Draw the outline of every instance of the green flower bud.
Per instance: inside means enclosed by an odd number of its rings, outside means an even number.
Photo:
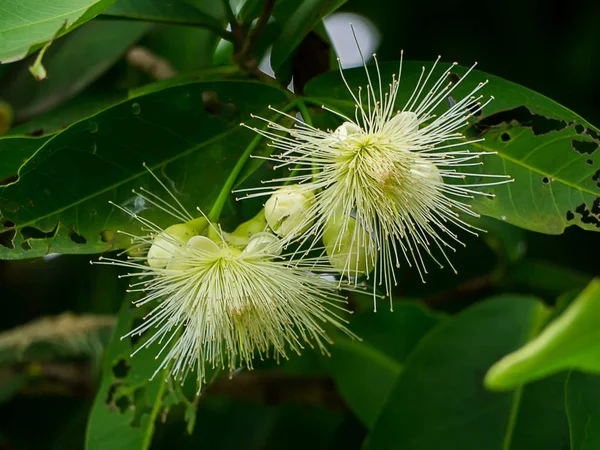
[[[231,233],[222,232],[225,239],[229,244],[242,248],[247,246],[252,236],[265,230],[267,225],[264,212],[261,210],[255,217],[241,224]]]
[[[280,189],[273,193],[265,205],[265,209],[264,214],[267,222],[273,231],[280,237],[296,237],[307,231],[312,226],[314,219],[307,214],[315,203],[315,197],[312,191],[307,191],[302,187],[298,185],[292,185]]]
[[[362,228],[356,230],[357,222],[354,218],[343,215],[339,215],[327,221],[322,239],[331,265],[341,273],[356,277],[360,275],[367,274],[373,270],[376,259],[377,251],[370,234]]]
[[[267,232],[262,232],[256,234],[251,237],[243,253],[248,254],[264,254],[267,256],[277,256],[281,254],[281,245],[276,245],[281,241],[274,235]]]
[[[194,228],[187,224],[176,224],[169,227],[163,231],[155,238],[147,256],[147,262],[150,267],[159,269],[166,268],[170,261],[185,250],[188,240],[192,237],[196,235]]]

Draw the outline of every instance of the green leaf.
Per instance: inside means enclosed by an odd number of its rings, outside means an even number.
[[[188,72],[208,67],[212,65],[212,59],[217,43],[219,39],[209,30],[187,26],[173,25],[165,25],[161,26],[157,26],[144,40],[142,44],[159,56],[166,59],[172,66],[174,70],[181,72]]]
[[[554,320],[534,339],[518,350],[504,357],[491,368],[486,376],[486,385],[492,389],[510,389],[534,380],[542,378],[563,370],[576,369],[594,373],[600,373],[600,329],[597,325],[600,321],[600,279],[594,279],[560,316]]]
[[[102,14],[109,16],[121,17],[125,18],[166,23],[183,24],[203,26],[225,30],[225,26],[221,2],[202,2],[203,9],[193,6],[188,2],[181,0],[168,1],[160,0],[120,0]]]
[[[312,29],[325,17],[343,5],[348,0],[304,0],[298,4],[292,1],[282,2],[283,8],[278,9],[282,12],[275,11],[274,14],[282,24],[282,32],[278,39],[274,42],[271,55],[271,65],[278,78],[281,78],[280,70],[286,61]]]
[[[600,447],[600,377],[576,372],[571,372],[568,377],[565,395],[566,407],[569,421],[571,438],[571,450],[594,450]]]
[[[12,136],[4,136],[0,138],[0,186],[4,186],[16,181],[18,177],[17,173],[19,168],[26,162],[28,158],[38,150],[43,144],[47,142],[50,136],[36,137],[18,135]]]
[[[264,0],[243,0],[238,3],[242,3],[237,12],[236,17],[239,22],[243,24],[249,24],[260,15],[260,13],[264,4]]]
[[[238,124],[251,113],[261,112],[268,104],[283,105],[287,98],[284,92],[276,88],[249,81],[213,81],[176,86],[130,99],[75,124],[50,139],[20,169],[18,182],[0,188],[0,200],[5,228],[0,247],[0,259],[32,258],[52,252],[69,253],[95,253],[128,246],[128,240],[114,232],[118,230],[139,233],[139,227],[125,214],[108,204],[109,200],[138,212],[148,207],[131,190],[151,183],[151,178],[142,166],[143,161],[154,171],[166,177],[182,202],[193,212],[197,206],[204,210],[212,204],[232,169],[255,135]],[[146,217],[160,225],[173,224],[173,218],[151,208]],[[155,184],[150,189],[158,194],[164,194]]]
[[[414,347],[423,336],[441,320],[442,316],[433,316],[417,304],[407,303],[398,303],[395,307],[395,311],[365,312],[351,318],[351,328],[362,340],[353,340],[340,336],[335,339],[335,344],[330,348],[331,358],[324,358],[324,362],[335,382],[340,393],[354,414],[369,428],[373,426],[402,369],[402,365]]]
[[[480,449],[493,450],[564,450],[568,442],[568,428],[564,408],[563,392],[565,376],[558,376],[510,393],[497,393],[485,391],[483,384],[483,377],[488,367],[497,359],[498,355],[511,350],[526,342],[547,314],[545,307],[533,298],[520,296],[504,296],[484,301],[441,323],[420,341],[406,361],[399,379],[365,445],[366,450],[392,449],[413,450],[443,449],[448,450]]]
[[[497,156],[486,156],[482,168],[485,173],[510,175],[515,179],[514,183],[488,188],[488,192],[496,194],[493,200],[480,196],[472,202],[474,211],[524,228],[544,233],[561,234],[568,225],[576,225],[589,230],[600,230],[599,208],[600,196],[599,164],[596,158],[590,158],[600,144],[600,130],[576,114],[546,97],[511,82],[475,70],[451,94],[453,99],[458,100],[469,93],[481,81],[490,80],[483,91],[484,95],[494,95],[495,99],[484,110],[480,117],[472,118],[468,134],[485,138],[484,142],[470,144],[471,150],[497,152]],[[354,117],[354,105],[338,73],[333,72],[317,77],[307,84],[305,92],[311,102],[339,110]],[[404,62],[402,76],[402,87],[398,95],[397,105],[401,110],[413,91],[423,66],[430,69],[431,63]],[[344,74],[352,88],[367,84],[364,69],[344,70]],[[387,85],[398,68],[396,63],[380,64],[383,84]],[[431,79],[435,80],[449,65],[439,63]],[[460,76],[467,70],[456,65],[451,71]],[[448,108],[448,101],[439,107],[440,112]],[[372,72],[371,79],[377,80],[376,74]]]
[[[88,420],[86,443],[86,450],[144,450],[149,448],[154,429],[154,424],[157,418],[164,411],[163,398],[167,397],[166,406],[174,406],[174,398],[185,403],[190,401],[180,395],[176,397],[169,393],[179,388],[164,373],[160,373],[149,381],[158,364],[155,356],[158,350],[154,347],[142,350],[133,357],[129,357],[135,348],[130,339],[121,340],[120,337],[131,330],[135,319],[140,319],[141,311],[130,304],[131,296],[126,296],[126,300],[121,309],[113,337],[106,350],[104,371],[101,384]],[[144,345],[142,340],[136,345]]]
[[[31,51],[54,38],[69,32],[77,26],[89,20],[115,2],[117,0],[54,0],[50,2],[43,0],[21,0],[17,2],[4,2],[0,9],[0,35],[2,39],[0,43],[0,61],[5,63],[21,59],[28,55]]]
[[[13,72],[10,81],[4,82],[0,88],[0,96],[13,106],[17,121],[23,122],[54,108],[80,92],[101,76],[125,53],[128,48],[150,29],[150,25],[146,23],[133,23],[125,21],[93,21],[79,28],[72,33],[52,45],[44,58],[44,66],[48,74],[48,79],[43,82],[36,81],[29,72],[27,65],[22,65],[19,70]]]

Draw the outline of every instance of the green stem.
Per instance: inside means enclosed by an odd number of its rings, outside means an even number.
[[[264,137],[258,133],[246,148],[229,175],[222,188],[208,216],[209,220],[216,223],[219,219],[221,212],[234,185],[238,176],[241,172],[251,154],[263,138]],[[287,112],[297,106],[297,101],[293,101],[281,110],[283,112]],[[274,122],[280,116],[277,114],[269,121]]]
[[[305,123],[310,126],[312,127],[313,126],[313,122],[309,111],[304,100],[299,98],[297,101],[298,104],[298,108],[303,117]],[[319,169],[314,166],[313,165],[312,171],[313,175],[317,174]],[[294,171],[291,173],[294,174]]]
[[[298,98],[297,100],[298,108],[303,117],[304,120],[307,125],[312,126],[313,126],[312,117],[311,119],[310,113],[303,98]]]

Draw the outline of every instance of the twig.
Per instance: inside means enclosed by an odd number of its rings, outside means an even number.
[[[275,5],[276,0],[265,0],[264,4],[255,26],[249,33],[244,46],[241,53],[242,59],[246,59],[250,57],[252,51],[256,43],[268,21]]]

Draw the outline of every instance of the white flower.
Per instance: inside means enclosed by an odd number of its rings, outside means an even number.
[[[353,119],[325,107],[344,121],[335,131],[323,131],[290,116],[297,123],[293,129],[265,120],[271,130],[252,129],[272,140],[271,145],[282,153],[266,158],[278,163],[276,168],[286,166],[298,175],[272,180],[274,190],[291,181],[316,196],[316,201],[296,229],[306,231],[299,240],[313,245],[325,235],[330,243],[327,247],[332,263],[347,277],[356,278],[369,267],[374,267],[374,276],[389,296],[396,281],[394,270],[403,260],[416,267],[422,279],[427,272],[425,256],[429,256],[441,267],[440,256],[453,268],[446,254],[447,250],[453,251],[456,244],[463,245],[456,233],[457,228],[476,235],[477,229],[462,219],[459,214],[478,216],[464,200],[475,195],[494,196],[479,189],[511,181],[508,176],[469,172],[469,167],[483,164],[479,159],[488,152],[469,152],[467,145],[481,140],[466,140],[461,132],[472,115],[478,113],[491,99],[481,103],[482,96],[476,94],[487,82],[478,84],[468,95],[450,105],[439,116],[433,113],[444,107],[451,93],[469,74],[474,66],[454,84],[449,79],[453,64],[435,81],[430,81],[440,58],[427,73],[424,68],[409,100],[399,109],[396,104],[402,69],[402,58],[397,76],[393,76],[388,88],[384,89],[377,60],[374,54],[377,82],[373,82],[371,74],[365,65],[368,84],[365,92],[360,86],[355,93],[349,86],[340,67],[341,76],[356,105]],[[331,222],[340,232],[334,245],[326,230]],[[358,264],[357,247],[365,248],[368,261]],[[271,194],[270,188],[253,189],[248,197]],[[329,250],[344,246],[345,261]]]
[[[287,262],[281,254],[283,242],[272,233],[258,232],[246,239],[242,248],[232,244],[218,227],[208,223],[207,235],[198,235],[200,219],[193,219],[178,202],[180,210],[144,190],[143,198],[151,204],[171,213],[182,222],[175,237],[155,224],[123,208],[118,207],[142,223],[144,230],[150,230],[151,234],[140,236],[130,235],[136,249],[160,245],[161,257],[168,264],[155,264],[150,256],[130,256],[127,261],[102,257],[100,263],[118,265],[137,270],[125,276],[140,278],[130,285],[130,292],[140,292],[143,296],[135,302],[136,306],[153,305],[143,323],[125,336],[148,334],[148,338],[134,353],[156,344],[162,346],[156,357],[163,358],[154,375],[166,367],[175,378],[184,379],[190,370],[195,371],[200,382],[205,380],[205,364],[234,370],[242,366],[251,368],[255,357],[287,358],[289,352],[300,353],[305,345],[317,347],[326,354],[326,343],[332,343],[323,326],[328,323],[352,335],[343,325],[344,298],[336,293],[337,284],[321,274],[327,265],[319,258],[302,262]],[[244,232],[255,225],[242,227]],[[187,238],[185,245],[181,238]]]

